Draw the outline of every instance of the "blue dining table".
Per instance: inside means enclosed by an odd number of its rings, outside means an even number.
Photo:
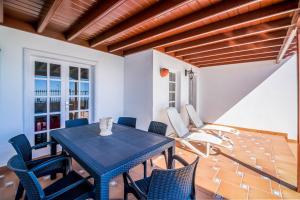
[[[100,136],[99,122],[88,125],[70,128],[59,129],[51,131],[50,134],[51,140],[56,142],[51,147],[51,154],[54,155],[57,153],[57,144],[61,145],[64,151],[71,155],[81,166],[93,176],[96,189],[95,191],[97,200],[109,200],[109,183],[111,179],[146,161],[152,157],[166,150],[168,154],[168,168],[173,168],[172,157],[174,155],[175,147],[175,140],[171,138],[137,129],[115,124],[113,124],[112,131],[112,135],[106,136]]]

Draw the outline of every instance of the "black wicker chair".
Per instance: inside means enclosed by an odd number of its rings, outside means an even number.
[[[184,160],[180,157],[175,155],[172,161],[176,160],[180,162],[184,167],[177,169],[172,169],[164,170],[154,169],[151,176],[147,178],[140,180],[134,182],[127,172],[123,174],[124,184],[124,199],[127,200],[128,193],[132,193],[137,199],[158,200],[182,200],[195,199],[195,178],[196,168],[199,160],[199,156],[192,164],[189,164]]]
[[[24,199],[31,200],[74,200],[85,199],[94,197],[94,188],[92,184],[87,180],[91,177],[84,178],[80,176],[80,175],[73,171],[69,172],[66,176],[60,179],[43,189],[38,180],[36,174],[49,169],[54,169],[59,168],[64,166],[66,162],[70,164],[70,158],[66,157],[54,158],[48,161],[29,170],[21,157],[16,155],[9,160],[7,165],[9,169],[15,172],[25,189],[26,193],[26,198]]]
[[[134,128],[136,128],[136,118],[128,117],[119,117],[117,124],[118,122],[118,124]]]
[[[31,146],[27,138],[24,134],[21,134],[14,137],[9,140],[9,143],[11,143],[17,153],[23,160],[27,168],[30,169],[35,167],[51,159],[66,156],[64,155],[48,156],[38,159],[32,159],[32,150],[48,146],[46,145],[50,145],[54,142],[47,142],[43,143],[33,146]],[[68,171],[68,167],[65,165],[60,168],[50,169],[51,168],[41,171],[35,175],[39,177],[56,174],[57,173],[63,173],[65,176],[67,169]],[[19,184],[15,198],[17,200],[18,200],[22,197],[24,189],[23,188],[22,184]]]
[[[148,131],[149,132],[150,132],[158,134],[164,136],[166,136],[167,126],[167,125],[161,122],[153,121],[152,120],[149,126]],[[166,165],[167,165],[167,155],[166,151],[163,151],[161,154],[164,156]],[[153,166],[153,162],[151,158],[150,160],[151,166]]]

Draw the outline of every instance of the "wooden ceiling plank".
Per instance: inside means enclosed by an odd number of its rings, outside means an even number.
[[[286,34],[286,30],[280,30],[278,31],[273,32],[257,35],[255,35],[243,38],[222,42],[204,46],[197,47],[192,49],[185,50],[176,52],[175,55],[176,57],[190,55],[199,53],[204,52],[231,47],[240,46],[248,44],[256,43],[260,41],[265,41],[272,40],[280,38],[284,38]]]
[[[0,23],[3,23],[4,21],[4,6],[3,3],[4,5],[4,0],[0,0]]]
[[[235,1],[237,0],[229,0],[224,4],[222,2],[200,10],[174,20],[149,30],[120,42],[109,46],[108,48],[110,52],[114,52],[121,49],[127,48],[147,39],[152,38],[165,33],[187,27],[204,20],[211,18],[211,17],[221,15],[229,11],[242,7],[247,7],[252,4],[257,3],[257,1],[243,0]]]
[[[203,58],[193,59],[195,60],[190,61],[190,63],[195,64],[205,61],[208,61],[217,60],[221,58],[230,58],[246,56],[251,55],[256,55],[273,52],[279,52],[280,48],[280,46],[276,46],[278,47],[273,47],[258,49],[251,49],[247,51],[237,52],[232,52],[225,54],[221,55],[223,56],[218,55],[214,55]]]
[[[106,1],[100,1],[88,11],[74,23],[68,31],[66,31],[67,40],[70,41],[76,38],[88,28],[102,18],[125,2],[127,0],[108,0]]]
[[[201,35],[205,35],[209,33],[213,33],[213,32],[225,30],[229,28],[237,28],[246,23],[255,22],[270,18],[284,14],[291,13],[298,9],[296,0],[288,0],[283,2],[261,9],[253,11],[233,17],[220,21],[213,23],[207,25],[174,35],[165,38],[143,45],[124,51],[124,55],[126,55],[148,49],[163,46],[171,45],[175,43],[184,42],[195,39],[200,38]]]
[[[192,0],[176,0],[168,1],[170,0],[160,1],[159,2],[140,12],[135,15],[134,15],[120,23],[110,29],[109,29],[93,38],[90,43],[92,47],[98,46],[109,39],[134,27],[136,27],[149,20],[154,18],[155,17],[166,13],[172,10],[176,7],[178,7],[191,1]]]
[[[260,58],[245,60],[238,60],[229,62],[221,63],[212,63],[204,65],[203,65],[196,66],[200,68],[207,67],[219,66],[224,65],[234,64],[247,63],[252,62],[263,61],[274,60],[276,59],[275,55],[274,57],[270,57]]]
[[[299,25],[299,15],[298,11],[295,11],[295,12],[292,19],[291,24],[291,25],[288,30],[282,46],[278,54],[276,61],[278,64],[281,61],[290,45],[293,39],[296,37],[297,29],[298,28],[297,25]],[[299,0],[298,7],[300,6],[300,2]]]
[[[221,56],[223,54],[235,52],[247,51],[251,49],[259,49],[269,47],[273,47],[282,45],[283,39],[273,39],[275,40],[264,41],[262,42],[260,41],[256,43],[252,43],[250,46],[249,44],[243,45],[236,47],[231,47],[223,49],[213,50],[214,51],[203,52],[191,55],[183,56],[182,59],[188,61],[195,59],[201,58],[202,57],[206,57],[214,55],[219,55]]]
[[[42,33],[45,29],[46,27],[49,23],[51,19],[64,0],[53,0],[53,1],[49,7],[49,8],[44,16],[40,19],[37,30],[38,33]]]
[[[192,48],[220,42],[236,39],[264,33],[271,32],[283,29],[288,29],[291,24],[291,18],[285,18],[278,20],[269,22],[248,27],[240,29],[211,36],[205,38],[205,39],[200,38],[202,39],[194,40],[189,42],[183,43],[168,47],[165,48],[165,52],[168,53],[175,52],[181,50],[191,49]]]
[[[264,56],[276,56],[278,54],[279,50],[275,51],[259,53],[255,53],[255,52],[251,54],[245,55],[237,54],[231,57],[224,57],[224,56],[214,59],[204,60],[197,62],[192,62],[193,65],[202,65],[204,63],[209,63],[218,62],[227,61],[229,59],[243,59],[254,58]]]

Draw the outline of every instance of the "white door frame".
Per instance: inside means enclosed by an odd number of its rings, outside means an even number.
[[[34,133],[32,133],[33,115],[32,115],[34,108],[34,104],[32,103],[34,95],[34,83],[32,80],[34,76],[34,71],[31,64],[32,57],[43,59],[48,59],[55,60],[59,63],[67,62],[75,64],[77,66],[90,66],[90,87],[91,97],[90,101],[91,111],[90,116],[91,114],[90,120],[93,121],[94,115],[94,107],[95,109],[94,100],[94,83],[95,83],[94,79],[95,73],[94,74],[95,69],[94,69],[97,64],[97,61],[94,61],[75,57],[46,52],[32,49],[24,48],[23,51],[23,62],[24,60],[23,67],[23,131],[28,137],[30,141],[33,145],[34,137]],[[62,91],[62,93],[67,91],[66,90]],[[65,116],[62,117],[65,119]],[[67,88],[69,87],[64,87]]]

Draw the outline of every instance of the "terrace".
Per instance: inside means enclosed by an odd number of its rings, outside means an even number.
[[[31,173],[42,187],[37,198],[72,199],[81,192],[85,195],[82,199],[126,199],[123,193],[133,188],[127,199],[142,199],[144,191],[148,199],[176,199],[185,192],[177,192],[185,188],[191,199],[300,199],[299,127],[300,123],[299,98],[300,72],[299,55],[299,1],[293,0],[88,0],[0,0],[0,110],[2,114],[0,128],[0,199],[34,199],[34,195],[18,173]],[[47,189],[61,180],[71,181],[72,176],[85,182],[73,187],[77,190],[64,191],[66,196]],[[22,133],[32,147],[29,160],[15,156],[25,149],[18,151],[17,142],[12,138]],[[155,183],[140,188],[141,192],[125,181],[132,181],[125,174],[148,185],[150,175],[158,187],[151,188]],[[194,173],[178,163],[171,162],[175,154],[191,165],[199,157]],[[73,160],[71,164],[66,162],[53,171],[49,164],[49,155],[57,164],[63,160]],[[184,174],[196,177],[189,184],[183,183]],[[171,177],[174,169],[181,171],[179,176]],[[25,193],[18,194],[23,182]],[[44,164],[50,171],[40,172]],[[41,159],[46,160],[38,164],[29,164]],[[162,173],[170,173],[164,179]],[[59,189],[68,188],[60,185]],[[88,181],[83,178],[91,176]],[[192,191],[195,185],[195,196]]]

